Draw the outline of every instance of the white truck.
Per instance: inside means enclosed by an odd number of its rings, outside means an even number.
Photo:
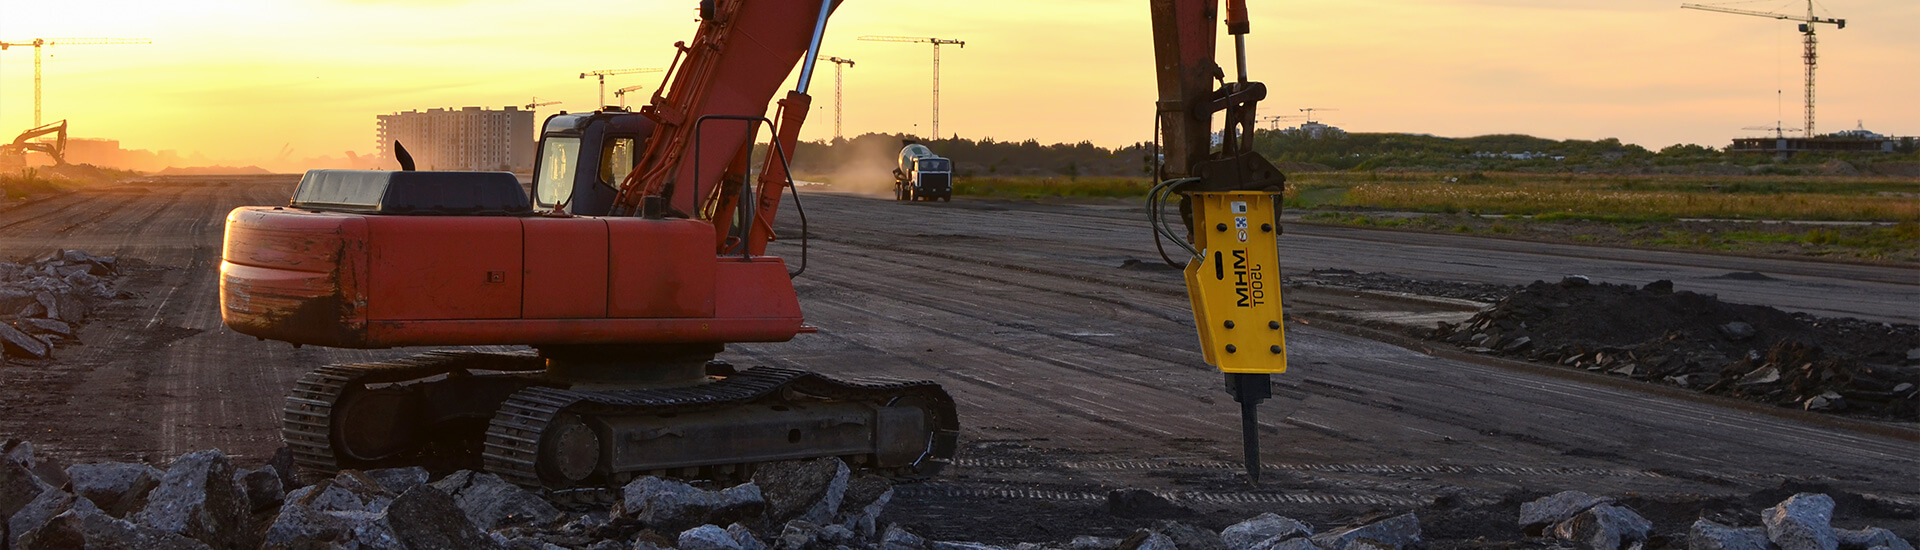
[[[925,145],[908,142],[899,153],[899,163],[894,172],[896,187],[896,200],[932,200],[950,201],[952,193],[951,171],[953,166],[950,160],[936,155]]]

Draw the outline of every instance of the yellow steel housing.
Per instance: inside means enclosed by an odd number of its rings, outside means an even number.
[[[1191,192],[1194,243],[1202,257],[1187,264],[1185,279],[1206,362],[1227,373],[1254,374],[1286,372],[1286,360],[1277,243],[1279,232],[1275,192]]]

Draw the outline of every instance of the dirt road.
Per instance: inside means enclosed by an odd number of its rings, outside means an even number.
[[[1920,494],[1920,444],[1607,385],[1444,359],[1299,323],[1288,326],[1292,371],[1277,377],[1276,398],[1262,409],[1269,483],[1252,490],[1237,478],[1238,412],[1197,352],[1178,272],[1122,262],[1155,258],[1149,235],[1133,211],[1118,208],[965,201],[910,204],[814,192],[804,197],[812,232],[806,274],[796,281],[809,322],[822,330],[784,344],[732,346],[728,357],[738,365],[773,364],[838,374],[936,379],[959,399],[964,427],[960,466],[943,479],[904,488],[893,516],[937,537],[1034,541],[1129,528],[1102,511],[1108,489],[1138,486],[1178,497],[1214,523],[1261,509],[1327,523],[1375,509],[1423,507],[1436,517],[1486,515],[1496,532],[1464,527],[1449,537],[1505,536],[1516,496],[1570,489],[1635,497],[1664,530],[1704,507],[1741,508],[1786,489],[1813,488],[1843,496],[1839,526],[1882,525],[1914,537]],[[291,347],[226,332],[218,320],[216,281],[222,218],[235,205],[284,203],[294,179],[281,178],[176,178],[92,190],[0,211],[0,253],[10,257],[69,247],[145,261],[121,280],[141,296],[107,312],[47,366],[0,366],[0,434],[27,438],[71,459],[160,458],[211,446],[256,459],[278,447],[277,414],[282,393],[302,371],[326,363],[402,355],[410,350],[357,351]],[[1920,295],[1912,271],[1667,253],[1565,249],[1539,244],[1290,226],[1282,254],[1288,269],[1394,270],[1423,277],[1522,282],[1577,272],[1622,283],[1665,278],[1735,300],[1912,322]],[[1760,271],[1785,282],[1712,279],[1731,271]],[[790,238],[772,249],[797,265],[800,243]]]

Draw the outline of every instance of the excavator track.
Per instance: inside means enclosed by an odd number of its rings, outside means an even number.
[[[958,425],[954,402],[937,384],[921,381],[843,381],[800,370],[760,367],[737,371],[721,364],[708,383],[649,389],[572,389],[544,377],[543,361],[535,354],[438,351],[392,361],[324,366],[303,376],[289,395],[283,413],[283,436],[297,464],[314,473],[417,465],[435,469],[479,468],[525,487],[553,490],[613,488],[640,474],[705,479],[744,479],[759,462],[838,455],[855,468],[894,477],[917,477],[935,474],[953,456]],[[433,436],[444,441],[435,447],[418,443]]]
[[[721,457],[691,462],[666,459],[652,463],[608,465],[606,456],[597,457],[597,470],[578,480],[557,474],[542,464],[555,458],[542,444],[550,445],[569,416],[586,421],[656,417],[671,418],[757,404],[784,411],[810,403],[863,403],[884,408],[906,402],[925,414],[924,447],[909,461],[889,460],[874,453],[838,454],[796,451],[785,457],[770,449],[745,449],[735,456],[754,456],[778,459],[841,456],[855,467],[895,477],[915,477],[935,474],[953,456],[958,425],[953,400],[933,382],[877,380],[843,381],[804,371],[759,366],[731,374],[711,383],[683,387],[636,390],[579,391],[531,386],[513,394],[501,407],[489,427],[483,454],[486,470],[521,486],[558,490],[599,486],[614,487],[638,475],[666,475],[685,478],[740,479],[750,475],[757,460],[730,461]],[[796,430],[789,444],[814,437]]]
[[[530,353],[491,353],[452,351],[434,351],[411,357],[383,362],[327,365],[303,375],[288,396],[283,411],[283,439],[288,446],[296,464],[323,473],[331,474],[341,469],[375,467],[383,465],[343,455],[338,443],[343,427],[337,424],[335,414],[349,395],[375,385],[409,383],[462,372],[483,371],[514,372],[537,371],[543,366],[538,357]]]

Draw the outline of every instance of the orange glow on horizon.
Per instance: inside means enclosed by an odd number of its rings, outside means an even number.
[[[119,139],[125,148],[201,153],[209,163],[268,165],[286,149],[290,159],[374,153],[375,115],[442,107],[526,105],[533,97],[564,102],[538,112],[593,109],[598,87],[578,73],[599,69],[667,66],[674,42],[691,37],[697,2],[534,2],[442,0],[147,1],[69,0],[11,4],[0,22],[0,40],[15,42],[41,37],[152,38],[153,45],[64,46],[45,49],[45,119],[70,119],[74,136]],[[1391,0],[1370,3],[1306,0],[1252,3],[1251,74],[1272,90],[1262,113],[1291,114],[1304,107],[1339,108],[1319,117],[1354,132],[1399,131],[1455,136],[1520,133],[1560,139],[1614,137],[1655,149],[1679,142],[1722,147],[1744,127],[1800,124],[1800,40],[1791,22],[1682,10],[1671,0]],[[926,131],[930,117],[930,47],[855,40],[867,34],[957,37],[968,45],[942,48],[942,131],[966,137],[1123,145],[1150,139],[1154,93],[1150,35],[1144,3],[1100,0],[905,2],[846,1],[830,24],[823,53],[857,60],[845,73],[846,133]],[[1880,134],[1920,135],[1920,76],[1913,71],[1920,44],[1920,3],[1835,0],[1822,3],[1850,21],[1846,29],[1820,28],[1819,123],[1821,131],[1852,129],[1857,119]],[[0,51],[0,140],[27,128],[32,120],[32,48]],[[821,63],[812,86],[815,107],[802,138],[832,137],[833,64]],[[660,82],[660,73],[609,77],[607,87],[647,86],[628,102],[642,103]],[[1223,61],[1232,42],[1222,34]]]

